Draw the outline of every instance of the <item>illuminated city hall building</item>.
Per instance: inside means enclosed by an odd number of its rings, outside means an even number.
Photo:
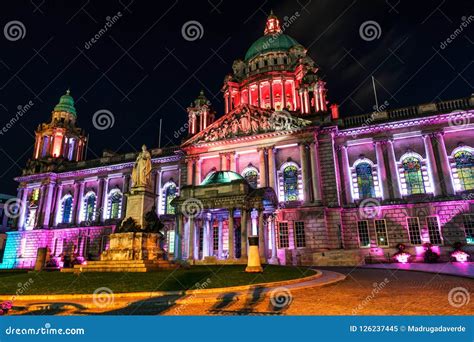
[[[474,244],[474,124],[474,97],[420,105],[399,109],[386,109],[363,115],[339,115],[337,105],[329,103],[326,84],[318,75],[318,70],[306,49],[295,40],[282,32],[278,19],[271,14],[266,23],[264,35],[252,44],[244,58],[234,61],[231,73],[226,76],[222,90],[225,101],[225,114],[218,116],[202,92],[188,109],[188,135],[178,147],[151,149],[153,183],[157,213],[164,224],[163,247],[169,260],[188,260],[193,263],[234,263],[247,261],[247,236],[258,235],[260,255],[268,263],[302,265],[355,265],[365,262],[390,260],[398,244],[403,243],[410,254],[421,261],[425,243],[432,243],[434,251],[445,258],[453,243]],[[73,99],[67,91],[53,110],[50,123],[40,124],[36,132],[34,154],[21,175],[15,179],[19,184],[17,196],[21,204],[15,228],[6,234],[0,268],[29,268],[34,265],[38,247],[48,247],[52,258],[60,259],[70,253],[83,260],[97,260],[102,252],[108,248],[108,237],[125,218],[131,174],[137,153],[117,154],[106,151],[100,159],[84,160],[88,136],[79,127]]]

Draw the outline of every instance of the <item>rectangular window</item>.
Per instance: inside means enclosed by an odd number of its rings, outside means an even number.
[[[279,248],[288,248],[289,246],[289,240],[288,223],[286,222],[279,222],[278,225],[278,235],[279,239],[278,240],[279,244]]]
[[[465,233],[466,237],[466,242],[469,244],[474,244],[474,215],[472,214],[467,214],[463,217]]]
[[[218,226],[213,226],[213,249],[214,251],[218,251],[219,247],[219,231]]]
[[[304,222],[300,221],[296,221],[294,224],[295,232],[295,241],[296,247],[306,247],[305,232],[304,226]]]
[[[438,218],[437,216],[428,216],[430,217],[426,217],[426,221],[428,229],[430,243],[434,245],[440,245],[442,244],[442,240],[441,236],[439,223]]]
[[[173,230],[168,230],[167,235],[168,254],[169,253],[174,253],[175,243],[175,231]]]
[[[418,217],[410,217],[408,218],[407,219],[408,231],[409,233],[410,243],[414,245],[419,245],[422,243],[421,238],[419,221]]]
[[[382,220],[375,220],[375,227],[376,231],[377,245],[381,247],[387,246],[389,245],[388,241],[388,237],[386,223],[385,219],[380,219]]]
[[[365,221],[358,221],[358,227],[359,243],[360,247],[370,247],[370,241],[368,225],[368,220],[363,220]]]

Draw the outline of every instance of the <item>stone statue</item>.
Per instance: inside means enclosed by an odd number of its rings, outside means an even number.
[[[145,225],[142,229],[146,232],[153,233],[158,233],[162,238],[163,234],[162,231],[164,226],[163,225],[159,219],[156,213],[156,208],[154,205],[151,210],[145,214]]]
[[[136,160],[132,173],[132,178],[133,186],[136,187],[146,186],[150,184],[151,178],[151,167],[152,169],[151,160],[151,154],[147,150],[146,145],[142,145],[142,152],[140,152]]]

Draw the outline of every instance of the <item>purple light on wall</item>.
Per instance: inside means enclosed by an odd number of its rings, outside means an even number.
[[[463,263],[468,261],[469,256],[470,255],[462,251],[459,250],[452,253],[451,256],[455,258],[457,262]]]
[[[409,262],[409,258],[411,255],[407,253],[400,253],[395,255],[395,259],[400,263],[405,264]]]

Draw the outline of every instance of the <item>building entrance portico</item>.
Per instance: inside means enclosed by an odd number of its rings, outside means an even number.
[[[247,263],[248,237],[252,235],[258,235],[260,256],[265,263],[276,252],[275,248],[269,249],[276,244],[268,242],[275,236],[275,227],[272,220],[277,204],[277,197],[273,189],[268,187],[253,189],[243,177],[233,171],[217,171],[212,173],[198,186],[183,186],[180,195],[174,199],[172,203],[176,209],[177,220],[176,229],[175,258],[192,260],[196,262],[223,263],[230,262]]]

